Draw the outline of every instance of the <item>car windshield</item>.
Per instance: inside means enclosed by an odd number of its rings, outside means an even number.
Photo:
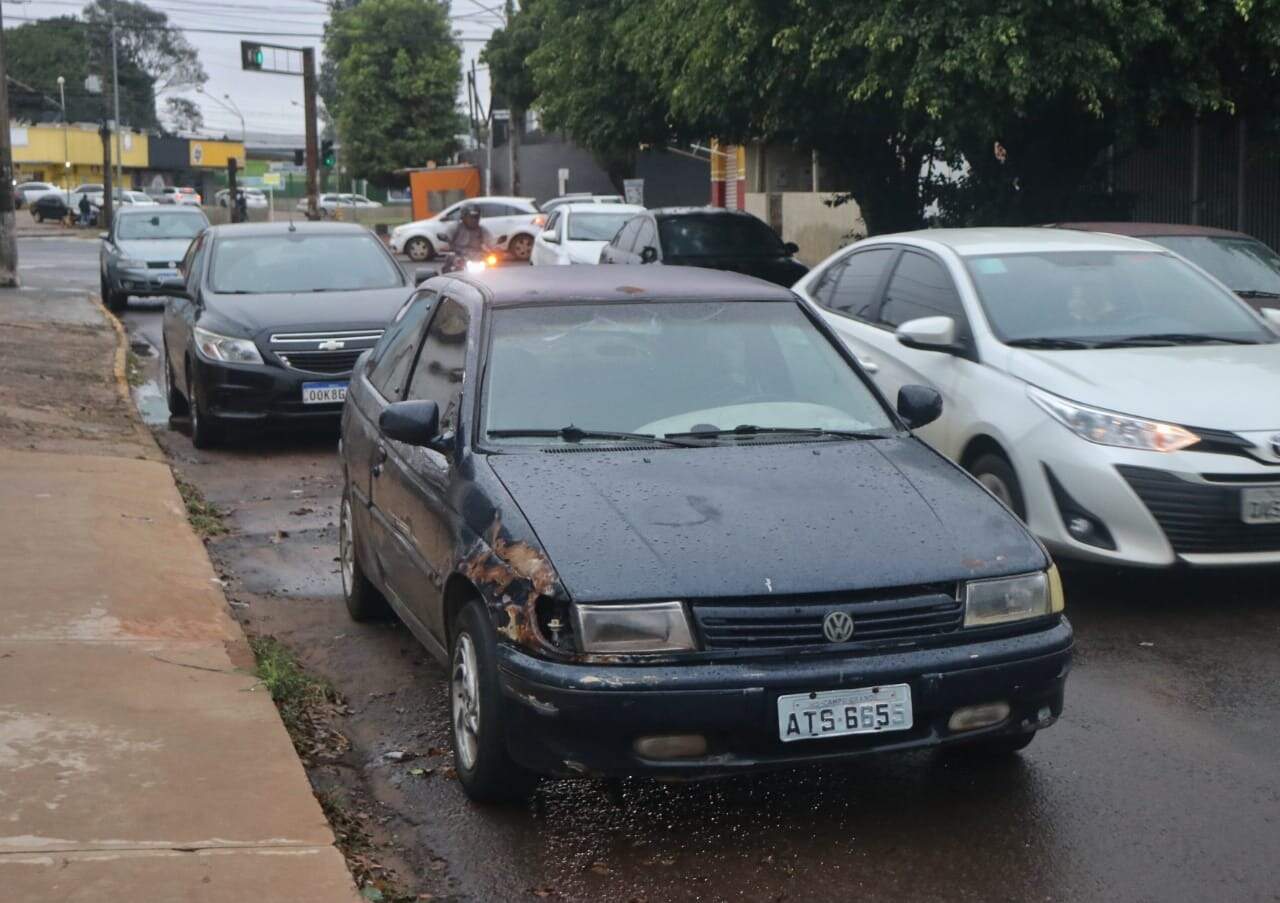
[[[143,214],[138,215],[120,216],[117,226],[117,238],[123,240],[157,240],[190,239],[197,235],[208,223],[198,212],[184,213],[157,213]]]
[[[659,218],[659,228],[663,251],[668,256],[702,257],[717,256],[753,257],[758,256],[779,256],[785,253],[780,239],[767,224],[750,215],[714,214],[695,214]]]
[[[483,434],[505,443],[540,444],[572,441],[568,437],[511,435],[501,433],[556,432],[572,425],[579,430],[654,435],[733,429],[745,425],[764,430],[894,431],[893,419],[832,344],[793,302],[702,301],[698,302],[624,302],[520,307],[494,310],[483,394]]]
[[[1233,290],[1240,292],[1255,292],[1280,294],[1280,255],[1261,242],[1250,238],[1207,236],[1158,236],[1149,239],[1192,261]]]
[[[361,233],[331,234],[291,232],[262,235],[220,237],[214,246],[210,272],[210,286],[213,292],[254,294],[367,290],[394,288],[404,284],[401,272],[373,236]]]
[[[572,241],[610,241],[627,221],[634,216],[634,212],[611,213],[575,212],[570,216],[568,230],[568,239]]]
[[[1220,289],[1184,262],[1166,253],[1133,251],[1069,251],[975,256],[965,260],[992,329],[1002,341],[1015,345],[1056,342],[1060,348],[1072,343],[1081,348],[1126,343],[1178,344],[1209,340],[1248,342],[1274,341],[1240,300]]]

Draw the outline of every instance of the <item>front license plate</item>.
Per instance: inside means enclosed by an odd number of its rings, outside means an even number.
[[[784,742],[807,739],[909,730],[913,723],[910,685],[900,684],[847,690],[828,691],[781,696],[778,700],[779,738]]]
[[[1246,488],[1242,492],[1242,520],[1248,524],[1280,524],[1280,487]]]
[[[303,382],[302,387],[302,400],[304,404],[325,404],[340,403],[345,400],[348,384],[344,382]]]

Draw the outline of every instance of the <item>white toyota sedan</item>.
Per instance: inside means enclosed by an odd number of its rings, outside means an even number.
[[[546,226],[535,239],[531,259],[533,265],[599,264],[601,249],[613,238],[627,221],[637,214],[644,212],[644,208],[636,205],[588,202],[561,204],[550,213]]]
[[[876,237],[840,250],[811,271],[795,287],[842,337],[884,393],[892,399],[904,384],[931,384],[944,396],[944,415],[920,434],[967,469],[1061,556],[1151,566],[1280,564],[1280,324],[1259,315],[1208,274],[1170,251],[1138,239],[1043,228],[929,230]]]

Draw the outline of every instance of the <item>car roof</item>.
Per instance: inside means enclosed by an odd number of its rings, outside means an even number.
[[[471,284],[480,291],[488,305],[496,307],[529,304],[555,305],[570,301],[683,300],[795,301],[796,297],[790,290],[750,276],[707,268],[663,266],[599,265],[571,267],[501,267],[476,274],[461,272],[442,278]]]
[[[132,210],[125,208],[116,212],[119,216],[190,216],[194,212],[203,215],[203,211],[197,209],[193,211],[191,208],[172,205],[158,205],[148,206],[146,210]]]
[[[992,254],[1046,251],[1150,251],[1158,250],[1149,243],[1136,238],[1073,230],[1037,226],[1023,227],[938,228],[876,236],[856,244],[860,246],[882,243],[916,244],[923,247],[943,246],[962,256],[978,256]]]
[[[1056,228],[1106,233],[1135,237],[1162,237],[1177,236],[1200,237],[1224,237],[1251,238],[1244,233],[1228,229],[1192,224],[1179,224],[1143,222],[1098,221],[1100,222],[1068,222],[1051,224]]]
[[[559,211],[601,213],[615,212],[644,213],[646,208],[642,206],[622,203],[596,202],[587,202],[580,201],[567,203],[556,206]]]
[[[534,204],[534,199],[530,197],[508,196],[497,196],[490,195],[462,199],[462,201],[449,205],[451,207],[458,203],[474,203],[491,202],[514,203],[523,203]]]
[[[650,211],[654,215],[661,218],[674,217],[688,215],[716,215],[750,217],[754,219],[759,219],[747,211],[713,206],[676,206],[672,207],[656,208]]]
[[[264,236],[290,233],[292,231],[322,234],[370,234],[367,228],[356,223],[300,220],[296,221],[256,222],[233,224],[222,224],[211,227],[210,232],[218,236],[226,235],[245,236]]]

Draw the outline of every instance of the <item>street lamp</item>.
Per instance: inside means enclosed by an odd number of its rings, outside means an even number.
[[[231,98],[229,94],[224,94],[225,101],[205,91],[203,85],[197,85],[195,90],[203,96],[213,101],[231,112],[239,118],[242,128],[242,134],[241,143],[244,144],[246,140],[246,133],[245,120],[242,114]]]
[[[69,187],[69,172],[71,165],[69,157],[69,127],[65,97],[65,78],[60,75],[56,78],[60,94],[64,130],[64,169],[62,179],[65,189]]]

